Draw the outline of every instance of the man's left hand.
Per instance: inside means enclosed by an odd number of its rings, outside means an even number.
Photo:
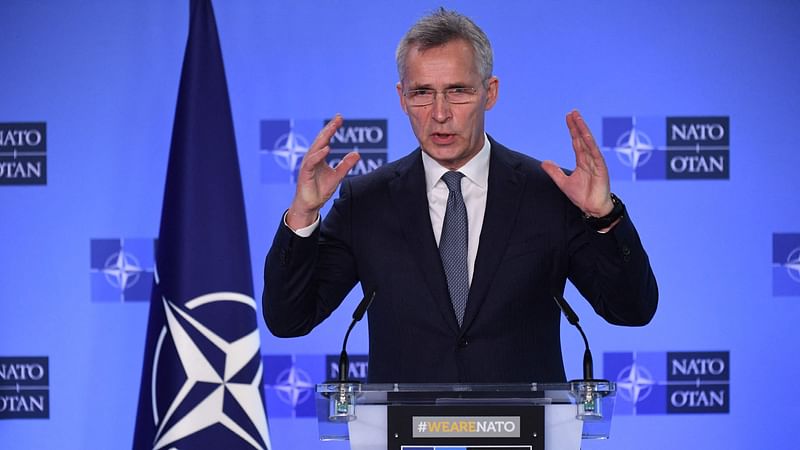
[[[610,182],[606,164],[598,146],[583,118],[576,109],[566,115],[566,121],[571,137],[576,159],[576,167],[570,175],[566,175],[557,164],[551,161],[543,161],[542,166],[543,170],[549,175],[562,192],[584,213],[596,217],[601,217],[611,213],[613,206],[610,194]]]

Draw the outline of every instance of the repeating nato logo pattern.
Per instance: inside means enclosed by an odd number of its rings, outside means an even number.
[[[671,414],[728,413],[730,406],[730,363],[729,352],[718,351],[716,352],[613,352],[604,354],[604,377],[617,383],[617,396],[614,413],[626,415]]]
[[[154,259],[156,239],[92,239],[90,253],[91,298],[93,302],[116,302],[149,301],[152,288],[155,265]]]
[[[773,272],[773,296],[800,296],[800,233],[773,233],[773,250],[772,254]]]
[[[316,400],[315,388],[317,384],[338,378],[338,363],[339,355],[263,355],[264,379],[264,388],[268,412],[269,416],[277,418],[316,417]],[[350,362],[348,379],[357,381],[366,382],[368,369],[368,355],[349,355]]]
[[[46,122],[32,122],[30,123],[0,123],[0,185],[45,185],[47,181],[46,149],[47,145],[46,132]]]
[[[303,158],[319,132],[329,119],[282,119],[278,120],[261,120],[260,146],[261,182],[267,184],[292,184],[296,181],[297,173]],[[335,133],[330,143],[331,151],[327,158],[328,165],[335,166],[340,162],[342,157],[351,151],[357,150],[362,158],[347,176],[353,176],[371,172],[387,162],[387,121],[383,119],[361,119],[359,120],[344,120],[342,127]]]
[[[701,179],[729,179],[729,139],[730,130],[728,117],[609,117],[602,120],[602,149],[606,154],[606,159],[611,177],[615,179],[632,180]]]
[[[0,357],[0,419],[26,419],[49,418],[49,357]]]
[[[320,355],[263,355],[264,379],[264,389],[268,413],[270,417],[316,417],[315,388],[316,384],[324,381],[324,357]]]

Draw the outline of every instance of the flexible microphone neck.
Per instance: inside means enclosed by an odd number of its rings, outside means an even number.
[[[583,380],[593,380],[593,360],[587,337],[579,324],[579,319],[577,315],[562,295],[557,292],[552,296],[567,319],[569,323],[577,328],[583,339],[585,347],[583,362]]]
[[[343,343],[338,365],[339,369],[339,373],[338,382],[347,382],[349,371],[349,358],[346,351],[347,344],[350,334],[356,323],[361,320],[374,299],[376,294],[376,290],[372,290],[362,299],[353,314],[353,319],[346,333]]]
[[[577,322],[574,324],[580,333],[583,339],[585,346],[583,361],[583,378],[586,380],[590,380],[594,379],[593,374],[593,360],[589,345],[588,340],[584,332]]]
[[[338,365],[339,369],[339,380],[337,381],[343,382],[347,381],[347,377],[349,373],[349,358],[346,349],[347,343],[351,332],[355,325],[358,321],[354,319],[351,323],[346,333],[341,351]]]
[[[342,348],[342,352],[346,352],[347,343],[349,339],[350,334],[353,329],[355,325],[358,321],[353,319],[347,330],[343,343]]]

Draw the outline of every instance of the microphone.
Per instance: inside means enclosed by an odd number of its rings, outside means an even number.
[[[342,349],[339,360],[339,373],[338,382],[344,383],[349,381],[347,379],[349,372],[349,358],[346,351],[346,348],[349,336],[356,323],[362,319],[374,299],[376,295],[376,290],[374,290],[368,292],[358,305],[354,312],[352,317],[353,319],[346,333],[343,343]]]
[[[579,324],[579,318],[563,296],[557,292],[553,292],[553,297],[569,323],[577,328],[583,339],[585,345],[585,349],[583,361],[583,380],[585,381],[594,380],[593,373],[593,360],[586,335]]]

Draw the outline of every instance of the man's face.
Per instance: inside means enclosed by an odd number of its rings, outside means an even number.
[[[482,149],[484,138],[484,115],[496,102],[498,91],[498,80],[492,76],[485,84],[477,70],[472,47],[465,41],[458,39],[440,46],[420,51],[418,47],[409,49],[406,59],[405,75],[397,86],[402,108],[409,116],[412,128],[423,150],[441,165],[450,169],[459,169]],[[443,94],[444,89],[458,87],[475,88],[477,92],[472,102],[465,104],[451,104],[446,101]],[[403,93],[415,89],[432,89],[437,91],[434,102],[426,106],[411,106]]]

